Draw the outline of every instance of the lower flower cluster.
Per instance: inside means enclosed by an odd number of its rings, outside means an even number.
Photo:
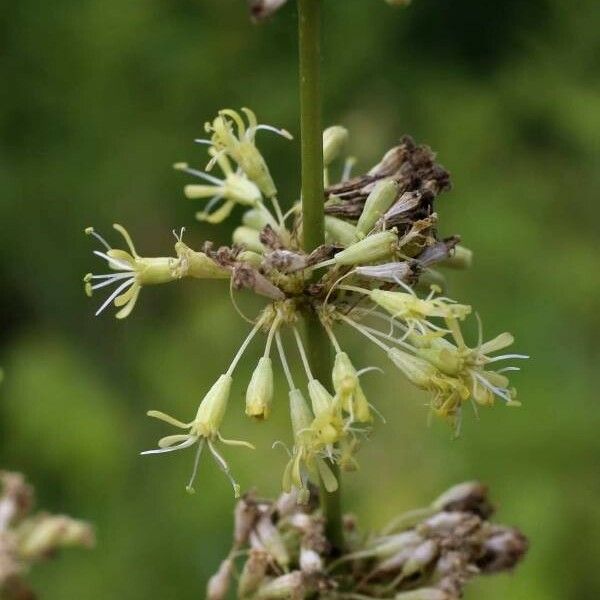
[[[236,505],[234,535],[231,552],[208,583],[207,600],[224,600],[233,585],[237,585],[237,596],[243,600],[265,600],[314,598],[336,600],[391,598],[399,600],[456,600],[461,598],[465,586],[472,577],[511,570],[525,555],[528,545],[526,538],[516,529],[488,522],[494,510],[488,500],[486,487],[476,482],[468,482],[452,487],[428,506],[399,515],[377,534],[362,533],[354,517],[347,515],[344,520],[345,548],[334,554],[332,545],[325,535],[322,517],[316,508],[318,501],[316,489],[311,488],[309,502],[298,506],[296,493],[283,494],[273,502],[248,494]]]
[[[22,474],[0,471],[0,597],[4,600],[23,600],[36,598],[26,579],[28,573],[32,566],[54,557],[59,550],[70,547],[81,547],[88,548],[94,546],[94,533],[90,524],[62,515],[54,515],[42,512],[31,514],[33,503],[33,489],[26,482]]]

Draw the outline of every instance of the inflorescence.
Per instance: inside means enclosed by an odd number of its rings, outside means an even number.
[[[510,571],[524,556],[528,547],[527,539],[516,529],[492,523],[488,520],[494,512],[485,486],[477,482],[465,482],[449,489],[427,506],[398,515],[379,532],[367,534],[361,531],[355,517],[347,514],[344,519],[344,532],[348,548],[344,555],[332,560],[330,543],[325,535],[323,518],[317,509],[317,491],[312,487],[309,503],[299,505],[295,493],[283,494],[272,503],[248,493],[238,502],[234,512],[234,535],[230,552],[208,583],[206,596],[207,600],[224,600],[237,581],[237,597],[243,600],[264,600],[316,598],[335,600],[366,600],[378,598],[393,598],[397,600],[459,600],[469,580],[476,576]]]
[[[339,180],[331,183],[349,134],[342,126],[330,127],[323,133],[326,243],[308,254],[302,248],[301,200],[283,214],[270,170],[256,144],[256,133],[264,129],[291,139],[287,131],[259,124],[253,112],[243,108],[242,113],[223,109],[205,128],[209,138],[196,141],[208,148],[208,163],[204,169],[191,168],[187,163],[176,163],[175,168],[201,181],[184,187],[187,198],[207,201],[197,215],[200,220],[217,224],[230,216],[237,205],[244,207],[242,223],[234,230],[232,246],[216,248],[208,241],[200,252],[184,244],[182,231],[176,235],[175,256],[146,258],[139,256],[127,231],[120,225],[113,226],[123,236],[127,250],[115,249],[91,227],[85,231],[99,241],[103,249],[93,252],[107,263],[110,274],[85,275],[85,289],[89,295],[104,287],[114,286],[95,314],[114,304],[119,319],[131,314],[142,287],[187,278],[229,280],[232,289],[248,289],[267,300],[231,363],[204,396],[192,421],[182,421],[157,410],[147,413],[183,431],[160,439],[157,448],[144,454],[165,453],[195,446],[196,461],[188,488],[191,492],[201,453],[205,446],[230,480],[237,497],[240,490],[218,448],[219,444],[252,447],[248,442],[225,439],[221,433],[235,370],[250,342],[262,333],[266,338],[264,352],[253,373],[246,391],[246,414],[255,419],[268,419],[274,397],[273,354],[277,353],[287,381],[293,440],[283,478],[283,490],[297,490],[299,502],[308,502],[310,480],[322,480],[327,491],[336,490],[338,483],[330,465],[337,463],[343,471],[357,468],[355,454],[361,438],[367,434],[376,411],[364,392],[360,377],[369,369],[358,369],[339,341],[338,330],[346,329],[374,345],[418,388],[429,393],[429,413],[447,420],[458,435],[465,405],[470,404],[475,411],[499,400],[508,407],[519,405],[508,375],[516,366],[497,367],[505,361],[528,357],[506,352],[514,338],[507,332],[485,341],[478,316],[478,340],[469,347],[461,330],[472,309],[443,294],[444,279],[438,267],[468,268],[473,256],[457,236],[439,238],[435,199],[450,187],[449,175],[427,146],[417,145],[408,136],[386,153],[379,162],[365,174],[352,177],[353,158],[341,164]],[[319,381],[311,371],[300,326],[303,314],[312,313],[317,315],[336,355],[330,381]],[[306,376],[303,384],[296,381],[290,367],[291,355],[297,356]]]

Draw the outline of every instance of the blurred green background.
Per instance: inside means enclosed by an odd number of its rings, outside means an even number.
[[[124,598],[204,598],[204,583],[228,548],[233,501],[229,484],[211,461],[203,462],[196,497],[183,492],[192,462],[192,453],[140,458],[167,429],[143,416],[155,407],[185,418],[230,359],[247,329],[229,304],[225,284],[195,282],[144,290],[132,318],[118,323],[109,312],[93,318],[100,296],[91,301],[82,294],[81,275],[100,266],[82,229],[91,224],[108,235],[113,221],[127,225],[143,255],[170,254],[173,228],[187,225],[186,241],[197,248],[207,238],[227,241],[229,224],[214,231],[193,221],[198,205],[182,198],[183,177],[170,168],[179,159],[202,165],[204,151],[192,142],[218,108],[250,106],[266,121],[298,133],[295,21],[293,2],[267,25],[251,26],[243,0],[23,0],[4,4],[0,13],[0,232],[0,362],[7,376],[0,392],[0,467],[25,471],[38,489],[40,506],[90,519],[96,524],[99,544],[95,552],[73,552],[34,571],[33,581],[46,600]],[[513,411],[500,406],[465,419],[462,438],[454,442],[443,423],[427,428],[424,400],[388,368],[386,378],[368,375],[367,392],[387,419],[361,453],[362,471],[345,479],[347,509],[356,512],[365,526],[377,526],[399,511],[424,504],[453,482],[479,477],[490,485],[499,506],[498,519],[521,527],[533,540],[529,557],[516,574],[478,581],[466,598],[526,600],[596,599],[600,593],[600,411],[597,405],[599,307],[600,87],[600,5],[597,0],[506,0],[502,2],[418,0],[407,10],[392,11],[382,0],[327,0],[325,34],[325,111],[327,123],[341,122],[352,130],[351,149],[366,169],[405,132],[432,146],[453,176],[454,190],[439,200],[442,234],[460,233],[477,255],[472,271],[451,275],[450,294],[477,307],[489,337],[509,328],[517,338],[516,350],[533,355],[522,374],[515,377],[524,407]],[[225,450],[242,487],[275,494],[285,461],[282,451],[269,448],[273,439],[289,439],[284,384],[271,421],[259,426],[243,418],[243,384],[260,350],[256,344],[239,372],[224,432],[254,441],[257,451]],[[298,145],[264,134],[259,141],[287,202],[297,197]],[[383,363],[383,358],[347,338],[362,365]]]

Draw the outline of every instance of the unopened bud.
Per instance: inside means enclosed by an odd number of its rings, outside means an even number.
[[[473,260],[473,252],[469,249],[461,245],[456,245],[452,254],[446,259],[439,263],[441,266],[454,269],[466,269],[471,268]]]
[[[345,405],[354,393],[359,383],[357,372],[346,352],[338,352],[335,357],[334,366],[332,372],[332,381],[335,392],[339,395]]]
[[[242,217],[242,224],[258,231],[262,231],[269,224],[274,230],[278,229],[278,225],[274,217],[270,214],[268,210],[257,208],[253,208],[245,212]]]
[[[327,215],[324,220],[325,234],[325,238],[328,243],[339,244],[343,246],[349,246],[357,240],[357,230],[355,226],[348,222],[338,218]]]
[[[304,582],[304,577],[301,571],[294,571],[273,579],[261,586],[255,597],[258,600],[300,600],[304,598],[308,590]]]
[[[258,517],[258,508],[254,503],[250,502],[244,497],[237,502],[234,511],[234,542],[237,547],[247,543],[248,537]]]
[[[442,494],[432,503],[432,507],[436,510],[441,510],[451,512],[470,512],[476,514],[485,519],[487,519],[493,512],[493,508],[487,498],[487,487],[479,482],[474,481],[457,484]]]
[[[255,549],[251,549],[247,560],[244,565],[239,579],[238,590],[238,595],[241,599],[253,596],[264,580],[269,562],[269,557],[268,553],[262,550]]]
[[[341,126],[332,126],[324,130],[323,135],[323,161],[324,167],[329,166],[334,160],[338,158],[349,137],[348,130]]]
[[[209,580],[207,586],[207,600],[225,600],[229,589],[233,567],[233,561],[230,557],[221,562],[218,570]]]
[[[336,254],[333,259],[336,264],[351,266],[378,261],[386,258],[390,256],[394,253],[396,247],[397,237],[395,230],[390,230],[371,235],[351,245],[344,250]]]
[[[316,417],[331,410],[334,401],[332,396],[318,380],[313,379],[308,382],[308,390],[311,401],[313,411]]]
[[[438,374],[438,370],[432,364],[425,360],[411,355],[397,348],[390,348],[388,351],[388,356],[392,361],[414,385],[422,389],[428,389],[431,384],[431,379]]]
[[[263,255],[250,250],[244,250],[237,256],[237,260],[243,263],[245,263],[256,269],[261,268],[263,260]]]
[[[513,528],[495,527],[493,533],[484,543],[484,556],[478,560],[477,565],[484,573],[494,573],[512,569],[523,557],[528,549],[528,540],[521,532]]]
[[[414,550],[404,565],[402,570],[403,576],[408,578],[424,571],[437,557],[439,549],[438,544],[432,540],[426,540],[417,547]]]
[[[256,23],[263,20],[270,16],[284,4],[288,0],[249,0],[250,10],[252,18]]]
[[[378,265],[360,266],[356,267],[355,273],[360,276],[369,279],[374,279],[391,283],[406,282],[410,281],[414,274],[414,270],[408,262],[391,262]]]
[[[94,545],[94,538],[93,531],[89,525],[83,522],[74,520],[65,516],[41,515],[20,532],[21,537],[18,542],[19,554],[30,561],[46,556],[59,548],[78,545],[88,547]]]
[[[246,414],[257,419],[267,419],[270,413],[273,394],[273,375],[272,362],[269,357],[261,357],[253,373],[246,392]]]
[[[256,252],[260,254],[264,254],[264,247],[260,240],[260,232],[247,226],[239,226],[234,230],[232,238],[234,243],[244,247],[248,250]]]
[[[313,419],[313,415],[301,391],[297,389],[292,389],[289,393],[290,413],[292,425],[292,428],[295,438],[302,432],[309,429]]]
[[[269,515],[263,515],[258,521],[256,525],[255,531],[263,547],[280,566],[285,568],[289,565],[290,559],[289,555],[282,537],[275,525],[273,524]]]
[[[367,198],[362,212],[356,227],[360,236],[367,235],[383,214],[385,214],[394,202],[398,194],[398,184],[392,180],[385,180],[377,183]]]
[[[304,573],[311,574],[323,571],[323,561],[321,557],[314,549],[301,546],[299,563],[301,569]]]

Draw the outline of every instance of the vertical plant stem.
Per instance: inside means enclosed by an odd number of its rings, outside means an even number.
[[[324,208],[321,80],[320,74],[321,50],[321,0],[298,0],[301,119],[302,203],[303,243],[305,251],[309,252],[324,243]],[[321,326],[317,315],[313,313],[307,316],[306,326],[308,355],[312,372],[317,379],[326,382],[330,377],[332,362],[329,340],[325,331]],[[328,538],[338,552],[342,549],[343,541],[341,502],[340,488],[335,492],[329,494],[321,484],[321,508],[326,521],[326,530]],[[339,468],[334,464],[330,465],[341,487]]]

